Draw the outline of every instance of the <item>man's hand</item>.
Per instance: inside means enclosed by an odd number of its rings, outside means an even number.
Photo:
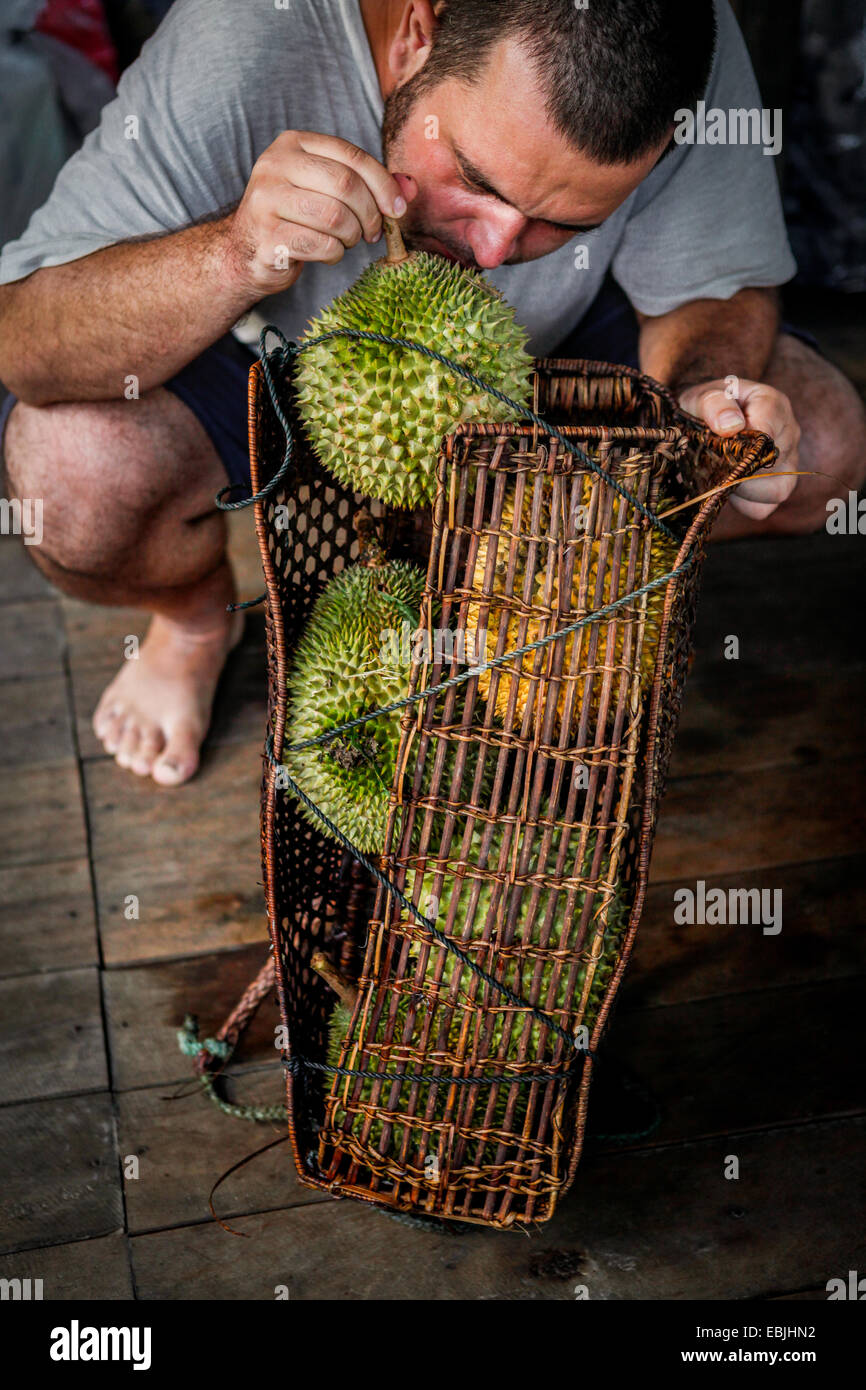
[[[22,281],[0,286],[0,379],[23,401],[37,406],[66,401],[121,399],[131,373],[141,394],[162,384],[216,340],[263,297],[291,287],[307,260],[335,263],[363,236],[374,242],[382,232],[382,214],[401,216],[412,190],[409,179],[404,187],[375,158],[340,138],[308,132],[285,132],[259,157],[237,209],[227,216],[143,241],[122,242],[63,265],[39,269]],[[49,335],[42,330],[47,321],[54,327]]]
[[[732,376],[688,387],[679,394],[679,403],[684,410],[702,420],[715,432],[724,436],[735,435],[745,428],[763,432],[774,440],[779,455],[772,472],[787,473],[797,469],[800,430],[789,398],[777,389],[762,383]],[[778,476],[742,483],[730,496],[731,506],[751,519],[762,520],[768,516],[790,496],[799,481],[796,477]]]
[[[254,167],[241,202],[230,220],[230,263],[239,281],[255,300],[291,287],[307,261],[334,264],[362,238],[374,243],[382,232],[382,214],[399,217],[407,210],[399,182],[376,159],[358,147],[338,137],[305,131],[288,131],[281,134],[261,155]]]

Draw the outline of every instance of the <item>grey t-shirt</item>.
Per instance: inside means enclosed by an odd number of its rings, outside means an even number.
[[[177,230],[237,203],[257,157],[285,129],[305,129],[342,136],[381,158],[380,128],[384,105],[357,0],[294,0],[279,9],[273,0],[178,0],[136,62],[124,75],[98,126],[60,173],[49,199],[0,258],[0,283],[20,279],[40,267],[63,264],[120,241]],[[668,155],[600,229],[576,237],[540,260],[485,272],[514,307],[535,355],[549,354],[579,321],[591,302],[609,268],[638,311],[657,316],[697,297],[726,299],[743,287],[780,285],[795,273],[781,209],[773,160],[758,145],[684,144]],[[257,311],[295,339],[310,319],[384,252],[362,240],[336,265],[308,264],[291,290],[262,301]],[[760,99],[747,51],[727,0],[716,0],[719,40],[706,97],[707,108],[757,108]],[[580,245],[587,247],[588,267],[574,254]]]

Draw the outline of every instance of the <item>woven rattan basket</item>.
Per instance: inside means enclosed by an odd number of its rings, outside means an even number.
[[[659,591],[664,611],[656,650],[645,652],[647,596],[525,657],[529,696],[520,702],[512,666],[503,662],[486,699],[476,675],[405,710],[388,837],[375,864],[424,912],[424,893],[433,883],[438,928],[464,952],[458,959],[341,847],[313,826],[281,784],[277,766],[286,737],[287,673],[294,644],[325,581],[358,558],[355,513],[365,505],[392,557],[414,557],[427,571],[425,610],[429,624],[459,629],[469,612],[486,617],[487,659],[565,627],[599,606],[586,559],[592,544],[615,581],[606,599],[639,590],[646,578],[648,524],[641,511],[536,425],[462,425],[444,440],[433,516],[398,514],[341,489],[307,448],[294,411],[291,375],[279,380],[280,403],[296,431],[291,471],[255,513],[267,588],[270,737],[265,759],[261,825],[265,891],[286,1049],[288,1121],[295,1162],[302,1183],[399,1211],[500,1227],[548,1219],[574,1177],[583,1140],[593,1062],[640,921],[657,815],[679,714],[691,643],[705,538],[724,499],[719,486],[772,463],[772,444],[748,432],[724,441],[681,412],[665,389],[635,371],[592,362],[546,359],[536,363],[534,408],[645,506],[665,510],[712,491],[712,495],[670,518],[689,563]],[[250,377],[250,447],[254,491],[268,485],[284,459],[284,437],[258,363]],[[335,1074],[326,1068],[333,993],[309,961],[323,947],[342,973],[359,981],[358,999]],[[623,917],[621,948],[580,1053],[568,1043],[581,1027],[602,938],[615,900]],[[411,693],[427,691],[467,666],[432,648],[407,673]],[[507,556],[507,595],[495,597],[481,545]],[[581,533],[569,529],[577,495],[582,499]],[[583,563],[575,612],[571,577]],[[517,488],[525,503],[506,509]]]

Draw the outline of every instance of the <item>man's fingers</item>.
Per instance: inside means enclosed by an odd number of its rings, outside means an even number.
[[[733,508],[754,520],[763,520],[788,499],[797,485],[797,478],[791,475],[798,467],[800,429],[789,399],[776,389],[753,381],[737,380],[737,399],[731,399],[725,379],[691,387],[681,394],[680,403],[683,408],[706,422],[713,431],[724,436],[731,436],[746,428],[766,434],[775,444],[778,456],[769,476],[742,482],[728,500]]]
[[[375,241],[381,230],[381,215],[371,191],[359,174],[349,167],[323,155],[297,150],[281,181],[285,184],[286,196],[294,196],[296,192],[307,192],[334,199],[344,205],[357,219],[365,237],[370,241]]]
[[[317,262],[337,264],[345,253],[345,246],[337,237],[320,232],[305,226],[284,222],[276,224],[274,253],[275,265],[278,256],[287,254],[292,261]]]
[[[358,243],[364,234],[362,226],[355,212],[348,206],[334,197],[301,189],[292,189],[279,199],[275,209],[280,221],[338,239],[344,247],[351,247]]]
[[[378,160],[359,147],[339,137],[323,135],[317,132],[297,132],[302,149],[312,155],[322,157],[333,163],[338,163],[357,176],[371,195],[376,209],[372,227],[367,217],[359,217],[366,232],[372,231],[371,239],[375,239],[380,229],[379,214],[400,217],[406,210],[407,204],[398,182]],[[356,211],[360,211],[353,202]]]
[[[695,387],[685,392],[681,400],[684,409],[702,419],[716,433],[723,435],[734,434],[743,429],[746,423],[746,418],[736,399],[732,399],[721,386],[713,386],[705,388]]]

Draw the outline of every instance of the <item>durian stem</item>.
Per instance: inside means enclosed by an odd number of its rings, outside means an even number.
[[[357,1001],[359,991],[355,985],[346,980],[336,970],[321,950],[316,950],[313,954],[311,960],[312,967],[326,982],[338,997],[343,1006],[348,1010],[353,1010]]]
[[[375,568],[384,564],[387,558],[385,550],[379,539],[374,519],[365,508],[361,508],[354,514],[353,525],[359,542],[359,564],[369,568]]]
[[[400,230],[399,221],[383,215],[383,220],[387,251],[386,264],[397,265],[409,259]]]

